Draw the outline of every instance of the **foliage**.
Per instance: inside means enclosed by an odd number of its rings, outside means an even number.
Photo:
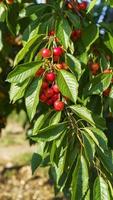
[[[74,1],[48,1],[47,4],[31,5],[25,8],[26,15],[32,20],[23,32],[23,46],[15,58],[13,71],[9,73],[7,79],[11,84],[10,95],[12,102],[24,98],[27,112],[30,119],[34,125],[32,133],[29,137],[33,141],[42,145],[42,151],[34,154],[32,160],[32,169],[33,173],[38,166],[50,166],[50,175],[54,181],[56,195],[59,191],[63,191],[66,197],[71,200],[94,199],[109,199],[113,199],[113,145],[112,141],[113,131],[113,108],[112,104],[113,100],[113,82],[112,78],[113,50],[113,35],[111,23],[105,23],[96,24],[94,17],[94,9],[96,2],[95,0],[91,2],[87,9]],[[57,84],[59,89],[57,101],[61,104],[56,104],[50,101],[53,97],[53,87]],[[112,1],[103,1],[103,6],[107,4],[112,6]],[[15,27],[10,26],[10,31],[15,33]],[[100,34],[100,30],[104,27],[105,34]],[[48,86],[44,89],[45,85],[43,85],[45,79]],[[18,21],[16,21],[16,27],[18,27]],[[47,97],[45,101],[45,96]]]

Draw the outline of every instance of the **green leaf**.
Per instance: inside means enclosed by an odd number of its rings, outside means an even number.
[[[59,123],[61,118],[61,112],[57,112],[51,117],[50,121],[50,125],[53,125]]]
[[[65,18],[62,18],[58,23],[56,31],[56,35],[61,43],[66,50],[69,46],[70,37],[71,33],[71,28],[68,22]]]
[[[95,181],[94,183],[93,192],[93,200],[110,200],[110,196],[107,183],[105,181],[101,176],[98,176]]]
[[[89,181],[88,170],[86,161],[82,155],[81,154],[78,158],[76,167],[73,174],[72,179],[72,196],[71,200],[78,200],[83,199],[88,200],[90,199],[89,194],[89,185],[88,187],[89,183],[88,183]]]
[[[40,45],[41,44],[44,37],[44,35],[40,35],[36,34],[37,35],[33,35],[32,38],[31,38],[26,42],[24,46],[19,52],[16,56],[14,62],[14,66],[16,66],[25,56],[30,50],[31,46],[37,41],[37,44]]]
[[[88,8],[87,13],[89,13],[94,7],[97,2],[97,0],[92,0],[89,5]]]
[[[106,151],[108,149],[107,145],[108,141],[106,136],[104,132],[99,129],[93,127],[89,127],[89,129],[93,132],[99,143],[99,146],[103,148],[102,149]]]
[[[66,14],[69,20],[72,24],[75,29],[80,29],[81,28],[80,19],[75,13],[69,11],[65,11]]]
[[[30,82],[32,80],[30,79],[26,79],[23,83],[19,84],[12,83],[11,86],[9,94],[10,94],[10,100],[14,102],[12,103],[14,103],[19,99],[23,97],[25,92],[26,88]]]
[[[112,75],[113,74],[100,74],[98,75],[89,82],[84,89],[84,95],[86,96],[94,94],[100,94],[109,87],[110,83],[111,83]]]
[[[94,160],[95,152],[95,144],[92,139],[92,137],[91,139],[88,135],[84,134],[82,135],[83,137],[84,149],[86,157],[89,163],[90,163]]]
[[[81,70],[81,64],[77,58],[72,55],[68,53],[66,55],[66,62],[71,70],[72,70],[72,73],[73,71],[78,79],[79,79],[81,75],[82,71]]]
[[[60,70],[58,73],[57,79],[57,83],[62,94],[62,95],[67,97],[72,101],[73,101],[75,104],[77,99],[78,93],[78,83],[75,76],[71,73],[64,70]]]
[[[106,128],[106,126],[105,119],[101,117],[100,116],[93,113],[85,107],[84,106],[76,105],[72,105],[74,106],[70,106],[70,109],[78,116],[89,123],[90,124],[95,127],[97,127],[103,130],[107,129]]]
[[[34,174],[34,173],[38,167],[39,167],[42,162],[42,158],[40,154],[36,153],[34,153],[32,157],[31,164],[32,174]]]
[[[5,5],[6,4],[0,3],[0,22],[4,22],[6,15],[6,11],[7,9]]]
[[[95,24],[91,24],[87,27],[86,27],[82,35],[82,39],[81,37],[84,46],[87,52],[89,50],[91,45],[96,41],[99,36],[99,29]]]
[[[13,71],[9,73],[7,80],[8,81],[14,83],[21,83],[25,80],[30,77],[33,77],[38,69],[42,66],[43,62],[36,61],[34,62],[26,63],[19,65],[16,67],[15,67]]]
[[[103,165],[104,167],[107,171],[107,172],[111,174],[111,175],[113,179],[113,152],[109,150],[104,152],[103,152],[99,150],[98,149],[98,153],[99,159]]]
[[[38,131],[37,135],[34,135],[30,136],[32,140],[37,141],[35,142],[40,141],[51,141],[57,138],[62,134],[64,133],[67,128],[67,122],[62,122],[64,123],[61,123],[53,125],[50,126],[45,128]]]
[[[109,104],[111,112],[113,113],[113,87],[112,85],[111,90],[109,96]]]
[[[30,120],[32,120],[36,112],[36,109],[39,102],[39,96],[42,83],[42,79],[40,78],[38,79],[37,77],[31,84],[26,92],[25,99],[25,103],[28,115]]]

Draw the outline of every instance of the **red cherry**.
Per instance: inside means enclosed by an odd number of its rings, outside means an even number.
[[[58,84],[57,86],[56,84],[52,86],[52,88],[55,93],[59,93],[59,91]]]
[[[54,92],[52,88],[48,88],[45,92],[46,97],[52,97],[54,94]]]
[[[47,89],[48,87],[48,83],[44,81],[42,84],[42,88],[41,86],[42,89]]]
[[[109,96],[111,90],[112,89],[108,87],[103,93],[104,96]]]
[[[46,74],[45,77],[46,80],[52,82],[54,81],[56,76],[54,72],[50,72]]]
[[[100,67],[99,63],[91,63],[90,67],[91,71],[98,71]]]
[[[52,99],[49,99],[45,102],[49,105],[52,105],[53,103]]]
[[[54,104],[54,109],[57,111],[62,111],[64,108],[64,102],[60,101],[55,101]]]
[[[10,5],[14,3],[14,0],[6,0],[6,3]]]
[[[45,48],[46,49],[43,49],[41,53],[42,53],[42,57],[44,58],[48,58],[51,57],[51,51],[49,49]]]
[[[105,74],[111,74],[112,73],[112,69],[106,69],[102,72]]]
[[[79,29],[72,31],[71,36],[72,40],[74,41],[78,39],[79,37],[80,39],[81,34],[81,30]]]
[[[60,57],[62,55],[63,51],[64,50],[60,47],[55,47],[54,49],[53,47],[53,52],[54,56],[59,56]]]
[[[56,94],[52,96],[52,101],[54,102],[59,99],[59,94]]]
[[[60,58],[59,56],[54,56],[53,59],[54,62],[58,62]]]
[[[86,10],[87,6],[87,2],[86,1],[82,1],[84,2],[78,4],[78,9],[81,10]]]
[[[43,93],[42,93],[39,98],[41,102],[46,102],[47,98],[45,94]]]
[[[47,34],[50,36],[54,36],[55,35],[55,31],[53,30],[52,30]]]
[[[35,73],[35,77],[39,77],[40,76],[44,73],[45,69],[41,68]]]

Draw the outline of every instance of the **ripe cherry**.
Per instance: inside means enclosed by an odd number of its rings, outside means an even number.
[[[44,73],[45,69],[41,68],[35,73],[35,77],[39,77],[40,76]]]
[[[106,69],[102,72],[105,74],[111,74],[112,73],[112,69]]]
[[[48,88],[48,84],[45,80],[42,84],[42,88],[41,86],[42,89],[47,89]]]
[[[111,89],[109,86],[103,93],[104,96],[109,96]]]
[[[58,62],[60,58],[59,56],[54,56],[53,59],[54,62]]]
[[[39,98],[41,102],[46,102],[47,98],[45,94],[43,93],[42,93]]]
[[[52,97],[54,94],[54,92],[52,88],[48,88],[45,92],[46,97]]]
[[[7,4],[11,4],[10,5],[14,3],[14,0],[6,0]]]
[[[59,99],[59,94],[54,94],[52,97],[52,101],[54,102]]]
[[[55,93],[59,93],[59,91],[58,84],[57,86],[56,84],[52,86],[52,88],[54,92]]]
[[[100,67],[99,63],[91,63],[90,66],[91,71],[98,71]]]
[[[53,103],[52,99],[49,99],[46,101],[47,105],[52,105]]]
[[[60,47],[55,47],[54,46],[53,51],[54,56],[59,56],[60,57],[62,55],[63,51],[64,50]]]
[[[49,72],[45,75],[45,79],[48,81],[53,82],[54,81],[56,76],[54,72]]]
[[[81,37],[81,30],[80,29],[76,29],[78,30],[74,30],[71,34],[71,37],[73,41],[75,41],[79,38]]]
[[[64,108],[64,102],[60,101],[55,101],[54,104],[54,109],[57,111],[62,111]]]
[[[78,4],[78,10],[86,10],[87,6],[87,2],[86,1],[82,1],[84,2]]]
[[[54,36],[55,35],[55,31],[53,30],[52,30],[47,34],[50,36]]]
[[[51,57],[51,51],[49,49],[45,48],[46,49],[43,49],[41,53],[42,53],[42,57],[44,58],[48,58]]]

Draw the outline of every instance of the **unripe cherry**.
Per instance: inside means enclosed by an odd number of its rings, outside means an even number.
[[[46,81],[54,82],[52,81],[54,81],[56,76],[54,72],[48,72],[45,76]]]
[[[6,3],[10,5],[14,3],[14,0],[6,0]]]
[[[41,53],[43,58],[50,58],[51,56],[51,50],[46,48],[44,49],[43,49]]]
[[[54,104],[54,109],[57,111],[62,111],[64,108],[64,102],[60,101],[55,101]]]
[[[59,56],[60,58],[61,54],[62,56],[63,50],[61,47],[54,47],[53,50],[53,55],[55,56]]]
[[[105,74],[111,74],[112,73],[112,69],[106,69],[102,72]]]

